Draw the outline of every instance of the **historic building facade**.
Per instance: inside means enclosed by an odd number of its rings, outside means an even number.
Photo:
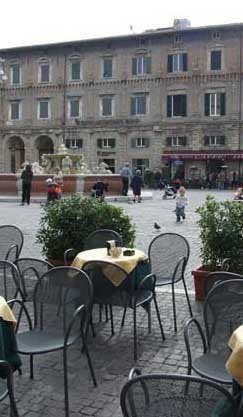
[[[108,38],[38,46],[22,47],[0,50],[0,57],[5,59],[4,70],[8,79],[0,84],[0,172],[16,172],[22,162],[26,160],[33,162],[40,159],[42,153],[53,153],[63,141],[74,152],[83,153],[87,163],[92,167],[105,160],[114,172],[118,172],[126,160],[135,168],[156,170],[163,168],[165,174],[187,178],[202,176],[225,169],[242,175],[243,143],[242,104],[242,52],[243,24],[238,24],[193,28],[181,25],[178,21],[172,28],[153,30],[138,34]]]

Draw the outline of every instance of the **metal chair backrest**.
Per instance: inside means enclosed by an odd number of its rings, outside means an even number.
[[[117,242],[117,246],[123,247],[122,237],[115,231],[108,229],[98,229],[90,234],[85,241],[84,246],[84,250],[94,249],[99,248],[106,247],[106,241],[110,240],[114,240]]]
[[[223,281],[235,279],[243,279],[243,276],[238,274],[233,273],[224,271],[216,271],[218,272],[213,272],[209,274],[206,278],[204,282],[204,292],[206,296],[212,288],[219,283]]]
[[[174,233],[162,233],[154,238],[151,242],[149,246],[148,253],[149,259],[151,266],[152,271],[155,276],[172,277],[175,267],[180,259],[180,258],[185,257],[185,268],[190,254],[190,249],[189,244],[185,238],[181,235]]]
[[[24,295],[22,290],[20,277],[19,272],[17,268],[13,263],[6,260],[0,260],[0,295],[1,295],[7,300],[9,300],[15,298],[19,295],[21,296],[21,299],[24,299]]]
[[[37,280],[48,271],[53,268],[53,265],[46,261],[40,259],[32,258],[18,258],[14,263],[17,267],[19,272],[21,283],[21,287],[26,301],[32,300],[33,296],[33,291]]]
[[[229,339],[234,330],[243,323],[243,280],[239,279],[234,280],[225,280],[215,285],[209,292],[206,298],[204,306],[203,314],[206,332],[207,342],[209,350],[224,356],[228,356],[229,352],[227,345]]]
[[[93,298],[93,287],[89,278],[85,272],[72,267],[63,266],[63,267],[52,268],[41,277],[36,283],[33,294],[34,314],[34,326],[41,329],[50,328],[56,333],[58,332],[63,334],[67,331],[68,324],[72,319],[74,313],[79,306],[84,305],[86,313],[85,318],[88,324],[92,308]]]
[[[3,260],[8,260],[13,262],[15,259],[19,257],[23,246],[23,242],[24,240],[22,231],[17,227],[13,225],[4,225],[0,226],[0,259]]]
[[[230,393],[219,385],[211,381],[197,377],[185,375],[163,374],[156,374],[154,375],[144,375],[135,377],[129,381],[123,386],[120,397],[120,404],[124,417],[206,417],[226,415],[228,417],[236,417],[236,405],[233,398]],[[227,414],[220,414],[221,410],[227,411]]]

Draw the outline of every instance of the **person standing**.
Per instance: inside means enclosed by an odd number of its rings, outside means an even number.
[[[21,175],[22,183],[22,201],[21,205],[25,205],[25,201],[29,206],[30,202],[31,186],[32,184],[33,174],[31,165],[28,164],[24,169]]]
[[[129,181],[131,180],[132,176],[132,175],[131,171],[129,167],[129,163],[127,161],[122,169],[120,174],[122,179],[122,195],[127,196],[128,191],[129,187]]]
[[[176,198],[176,211],[175,209],[176,214],[177,222],[180,222],[181,218],[184,220],[186,216],[185,215],[185,207],[188,203],[188,200],[185,194],[186,194],[186,189],[182,186],[181,186],[178,191]]]
[[[141,176],[141,172],[140,170],[136,170],[136,174],[132,177],[131,184],[131,185],[133,192],[134,198],[133,200],[135,204],[136,200],[137,198],[138,203],[141,203],[141,188],[145,186],[144,185],[143,179]]]

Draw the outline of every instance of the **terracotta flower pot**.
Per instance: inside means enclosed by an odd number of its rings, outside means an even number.
[[[208,270],[204,267],[202,266],[195,270],[194,270],[191,272],[194,278],[195,292],[195,297],[197,301],[201,301],[205,299],[204,286],[204,282],[207,277],[211,271]]]
[[[51,264],[56,267],[62,266],[66,266],[64,264],[64,260],[62,259],[47,259],[47,261]],[[68,261],[68,266],[71,266],[72,262],[72,260]]]

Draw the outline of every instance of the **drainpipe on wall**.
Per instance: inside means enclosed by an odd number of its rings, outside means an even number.
[[[240,72],[239,99],[239,123],[238,142],[238,146],[239,152],[240,154],[241,148],[241,130],[242,112],[242,29],[241,27],[240,36]],[[241,159],[239,159],[238,174],[238,178],[240,178],[241,170]]]
[[[66,69],[67,63],[67,57],[65,53],[64,55],[64,64],[63,81],[63,113],[62,120],[63,138],[63,144],[65,144],[66,137],[65,133],[66,125],[66,94],[67,72],[67,67]]]

